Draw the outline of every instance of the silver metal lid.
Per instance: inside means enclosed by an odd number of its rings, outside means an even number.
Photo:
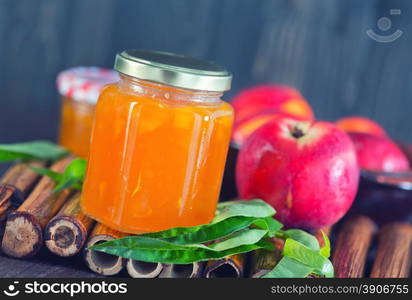
[[[158,51],[138,50],[126,50],[117,54],[115,60],[114,69],[119,72],[136,78],[165,84],[180,88],[205,91],[211,91],[222,92],[230,89],[232,76],[230,72],[218,65],[211,62],[194,58],[193,57]]]

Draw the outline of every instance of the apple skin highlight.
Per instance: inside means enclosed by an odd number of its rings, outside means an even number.
[[[277,211],[276,217],[288,227],[296,227],[309,230],[318,229],[335,223],[348,211],[356,195],[360,172],[353,143],[347,134],[331,123],[323,122],[304,122],[280,117],[263,126],[252,134],[240,150],[236,168],[236,178],[238,190],[241,197],[245,199],[261,198],[274,207]]]

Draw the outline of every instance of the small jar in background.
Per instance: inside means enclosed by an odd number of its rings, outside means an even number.
[[[62,99],[59,140],[58,143],[79,157],[87,158],[89,149],[89,145],[92,126],[96,102],[103,87],[108,84],[119,80],[117,72],[110,70],[94,67],[77,67],[65,70],[58,74],[57,81],[57,87]]]

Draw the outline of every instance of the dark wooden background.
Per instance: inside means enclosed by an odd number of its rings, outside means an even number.
[[[242,88],[259,83],[270,82],[290,84],[300,89],[313,106],[319,119],[333,120],[346,115],[364,115],[375,119],[385,127],[394,138],[412,142],[412,0],[109,0],[0,0],[0,143],[40,139],[55,139],[57,135],[60,101],[55,85],[56,74],[63,69],[79,65],[112,66],[115,53],[127,48],[144,48],[176,52],[213,60],[225,66],[234,73],[233,90],[225,95],[227,100]],[[0,260],[0,270],[9,270],[3,276],[14,277],[35,272],[37,276],[96,276],[86,271],[80,257],[70,261],[58,258],[51,259],[45,254],[29,262],[5,258]],[[404,34],[392,43],[378,43],[365,35],[368,28],[384,35],[377,27],[376,21],[383,16],[391,17],[393,25],[386,35],[400,29]],[[389,9],[401,9],[401,16],[390,16]]]
[[[13,142],[36,139],[55,139],[58,126],[59,98],[55,88],[55,75],[63,69],[80,65],[92,65],[111,67],[116,52],[126,48],[148,48],[183,53],[216,61],[234,72],[233,90],[225,96],[227,100],[242,88],[258,83],[275,82],[290,84],[300,89],[313,106],[319,119],[333,120],[346,115],[358,114],[372,117],[381,123],[394,138],[412,141],[412,40],[412,1],[403,0],[169,0],[0,0],[0,142]],[[365,32],[370,28],[381,34],[376,23],[379,17],[389,16],[389,9],[402,9],[401,16],[390,16],[393,23],[390,33],[400,28],[404,33],[397,41],[385,44],[370,39]]]

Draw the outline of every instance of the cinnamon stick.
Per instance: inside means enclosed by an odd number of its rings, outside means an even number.
[[[384,226],[379,233],[379,239],[377,252],[370,276],[373,278],[404,278],[408,277],[410,271],[412,250],[412,225],[405,223],[392,223]]]
[[[75,193],[63,206],[57,214],[49,222],[46,226],[44,232],[44,238],[46,247],[53,253],[59,256],[66,257],[75,255],[81,250],[87,240],[87,236],[94,224],[93,220],[80,211],[80,201],[81,193]]]
[[[155,263],[139,261],[128,259],[126,264],[126,268],[129,275],[133,278],[156,278],[161,273],[164,268],[164,265],[160,263]]]
[[[271,271],[276,265],[282,257],[281,252],[284,244],[282,240],[278,239],[273,239],[272,241],[275,246],[275,250],[271,251],[263,249],[259,249],[252,252],[251,256],[251,260],[250,277],[255,278],[259,278],[265,275]]]
[[[2,251],[6,254],[13,257],[26,258],[33,256],[39,251],[43,243],[43,234],[42,230],[48,222],[58,211],[73,191],[66,189],[58,193],[53,193],[53,188],[55,187],[55,183],[50,177],[44,176],[20,207],[14,212],[9,215],[6,224],[2,245]],[[63,172],[65,168],[73,158],[72,156],[61,159],[52,165],[51,170],[58,172]]]
[[[6,220],[8,215],[15,209],[12,203],[14,202],[10,199],[13,199],[14,190],[11,186],[5,185],[1,186],[0,187],[0,236],[0,240],[2,239],[4,232]]]
[[[5,218],[6,220],[8,214],[13,208],[12,200],[14,192],[15,191],[12,186],[5,185],[1,185],[0,188],[0,222],[5,221]]]
[[[106,275],[116,275],[122,270],[125,265],[125,259],[117,256],[112,255],[97,251],[87,249],[87,248],[100,243],[122,237],[126,236],[129,234],[119,232],[104,225],[100,223],[96,223],[96,224],[90,235],[84,251],[84,258],[89,268],[93,271],[99,274]]]
[[[35,161],[31,162],[19,163],[9,168],[0,180],[0,184],[9,185],[15,189],[16,196],[22,200],[26,197],[33,186],[41,176],[39,174],[30,169],[30,166],[37,167],[43,167],[47,164],[45,162]]]
[[[335,268],[335,277],[342,278],[358,278],[363,277],[367,254],[374,233],[376,229],[376,226],[372,220],[364,216],[357,216],[347,220],[342,227],[337,239],[334,249],[334,252],[332,257],[332,261]]]
[[[163,270],[158,277],[163,278],[198,278],[202,276],[202,272],[204,267],[204,262],[193,262],[195,263],[187,264],[168,264],[164,266]]]
[[[5,219],[6,219],[8,214],[19,206],[23,201],[33,186],[37,181],[40,177],[40,175],[30,169],[29,166],[42,167],[46,164],[43,162],[27,162],[25,163],[21,163],[14,165],[8,169],[0,180],[0,224],[4,223]]]
[[[244,270],[245,254],[237,254],[235,255],[229,256],[222,259],[216,260],[212,260],[208,261],[204,271],[204,276],[207,278],[219,278],[223,277],[238,278],[243,277]]]

